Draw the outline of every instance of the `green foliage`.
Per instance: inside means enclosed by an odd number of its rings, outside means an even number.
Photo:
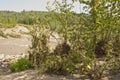
[[[73,3],[67,3],[67,0],[62,0],[61,2],[56,0],[54,1],[52,6],[56,7],[55,8],[55,9],[50,8],[50,6],[48,7],[50,11],[54,16],[52,16],[56,21],[57,22],[61,25],[60,28],[61,34],[64,39],[64,42],[67,43],[68,39],[67,41],[68,37],[68,29],[70,26],[71,25],[70,20],[72,18],[72,14],[73,14],[71,11],[73,7]]]
[[[16,72],[26,70],[31,68],[32,66],[30,61],[28,60],[30,59],[25,58],[21,58],[16,61],[10,64],[10,69],[12,72]]]
[[[0,11],[0,23],[2,27],[9,27],[7,28],[12,27],[13,27],[17,24],[19,24],[32,25],[36,24],[36,20],[37,18],[40,23],[41,21],[45,24],[47,22],[44,21],[45,17],[50,13],[46,12],[34,11],[24,11],[20,12],[6,11]],[[54,24],[54,20],[53,20],[51,25],[53,26]],[[48,17],[47,20],[49,19]],[[50,18],[51,20],[51,17]]]
[[[86,10],[88,10],[88,15],[83,13],[78,15],[71,12],[72,7],[73,7],[72,3],[70,4],[67,3],[67,0],[63,0],[60,2],[56,0],[55,0],[53,4],[53,5],[55,9],[50,9],[49,7],[50,13],[51,11],[54,15],[53,17],[59,22],[61,26],[60,33],[64,39],[64,40],[66,43],[70,43],[71,53],[77,53],[80,55],[78,59],[82,59],[83,61],[77,63],[74,62],[74,65],[77,65],[81,63],[82,62],[81,71],[83,71],[91,75],[89,77],[92,79],[97,79],[97,78],[101,79],[103,73],[106,68],[106,64],[104,65],[99,65],[95,63],[99,62],[99,58],[103,58],[102,59],[106,58],[106,55],[110,54],[113,54],[118,53],[115,55],[119,55],[119,45],[116,44],[118,44],[120,40],[119,39],[120,36],[118,35],[120,31],[119,30],[119,25],[118,21],[120,21],[119,14],[119,2],[118,0],[112,1],[113,0],[106,1],[94,0],[90,1],[86,0],[80,0],[81,3],[86,5],[85,6]],[[75,58],[74,61],[79,61],[81,61],[74,57],[76,57],[75,54],[71,55]],[[61,49],[59,49],[58,54],[61,53]],[[68,60],[68,56],[66,59]],[[72,1],[74,2],[76,0]],[[115,36],[117,37],[114,37]],[[63,68],[63,65],[62,66]]]
[[[44,73],[44,68],[43,70],[42,66],[46,59],[46,57],[49,53],[49,50],[47,44],[47,40],[49,36],[49,30],[47,28],[49,27],[45,25],[41,25],[41,23],[38,23],[38,25],[33,25],[35,26],[31,27],[30,32],[31,37],[32,35],[32,44],[29,51],[29,58],[32,63],[34,67],[35,68],[40,69],[40,67],[43,71]]]
[[[107,67],[108,71],[109,69],[110,74],[115,74],[120,73],[120,61],[119,57],[115,57],[111,55],[108,55],[106,59],[108,69]]]
[[[82,4],[85,4],[85,10],[86,8],[88,14],[83,13],[77,14],[71,11],[73,7],[73,3],[78,0],[70,0],[74,2],[68,3],[67,4],[67,0],[62,0],[61,2],[56,0],[52,3],[52,7],[48,6],[49,11],[48,13],[44,12],[33,12],[35,11],[18,13],[16,14],[21,16],[16,18],[17,23],[31,25],[33,25],[33,27],[29,27],[27,28],[31,31],[29,33],[32,37],[32,44],[30,48],[29,55],[29,59],[32,63],[33,66],[38,69],[42,72],[47,72],[59,74],[68,74],[75,73],[77,70],[77,73],[81,73],[87,76],[91,79],[93,80],[100,79],[104,76],[104,71],[110,68],[109,70],[119,70],[119,60],[114,58],[116,58],[116,56],[120,57],[119,52],[120,54],[120,45],[119,47],[120,41],[120,29],[119,25],[120,21],[120,13],[119,6],[120,2],[117,0],[79,0]],[[62,44],[58,44],[53,53],[50,53],[47,44],[47,42],[51,34],[51,32],[57,32],[64,39]],[[102,58],[102,61],[107,63],[101,64],[99,64],[99,62]],[[106,55],[112,55],[112,58],[108,59],[110,58]],[[108,63],[113,65],[107,65]]]
[[[59,74],[69,74],[74,73],[77,71],[78,73],[82,73],[88,76],[92,79],[100,79],[102,78],[104,74],[104,70],[108,69],[107,68],[106,62],[105,64],[99,64],[99,59],[103,59],[105,62],[104,58],[106,58],[106,55],[117,52],[119,55],[119,45],[114,44],[119,42],[119,23],[120,19],[118,17],[118,12],[114,12],[114,10],[119,10],[115,7],[118,7],[118,2],[112,1],[114,2],[109,1],[105,2],[106,1],[101,1],[97,3],[93,1],[85,2],[87,1],[83,0],[80,2],[87,5],[87,10],[89,6],[89,14],[82,13],[80,14],[76,14],[70,10],[73,8],[73,3],[69,4],[68,5],[67,0],[62,0],[62,3],[58,1],[55,0],[55,1],[52,6],[56,9],[51,9],[49,6],[50,14],[43,18],[45,20],[43,21],[38,18],[35,22],[39,22],[41,23],[37,25],[33,27],[32,26],[32,31],[30,33],[33,39],[32,40],[32,44],[30,53],[30,57],[29,57],[32,62],[33,65],[41,70],[44,70],[41,72],[47,72]],[[49,53],[46,40],[50,35],[50,31],[55,32],[53,31],[57,31],[64,39],[63,43],[58,45],[56,48],[53,53]],[[68,47],[64,47],[68,45],[69,44],[69,49],[67,49]],[[106,6],[107,2],[111,3],[107,5]],[[55,27],[50,27],[53,25]],[[114,37],[112,36],[116,36],[116,38]],[[57,29],[57,30],[54,29],[58,28]],[[57,23],[57,28],[56,26]],[[115,48],[112,47],[114,46]]]
[[[47,67],[46,70],[47,73],[50,73],[62,75],[67,75],[75,72],[76,68],[75,63],[68,57],[70,56],[66,56],[54,55],[53,54],[48,56],[47,55],[46,62],[44,64],[48,65],[45,67]]]

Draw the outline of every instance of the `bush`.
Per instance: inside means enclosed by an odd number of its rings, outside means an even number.
[[[44,69],[46,66],[46,71],[45,72],[49,73],[52,74],[50,73],[54,74],[63,75],[67,75],[73,73],[74,73],[75,69],[75,65],[71,59],[70,61],[69,55],[65,56],[55,55],[51,55],[47,56],[45,63],[42,63],[45,65]]]
[[[30,63],[29,59],[25,58],[20,58],[22,59],[17,59],[19,60],[10,64],[10,70],[13,72],[21,71],[26,70],[32,67],[31,65],[31,61]]]
[[[32,37],[31,41],[32,43],[30,47],[30,50],[28,51],[29,55],[29,59],[31,62],[34,68],[38,69],[42,69],[42,72],[44,72],[44,69],[40,68],[43,66],[47,56],[49,53],[49,49],[47,45],[47,40],[49,37],[49,33],[50,33],[48,29],[46,28],[47,26],[46,25],[42,25],[39,23],[35,25],[30,29],[30,33],[29,33]]]

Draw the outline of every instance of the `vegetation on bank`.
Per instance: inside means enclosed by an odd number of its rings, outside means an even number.
[[[21,58],[16,61],[11,63],[10,66],[10,70],[13,72],[17,72],[25,70],[32,68],[32,65],[30,61],[28,60],[30,59],[25,58]]]
[[[49,13],[43,18],[39,18],[40,14],[36,15],[35,16],[35,23],[32,27],[28,28],[30,29],[30,34],[32,37],[32,46],[30,47],[29,54],[29,59],[32,64],[32,66],[38,70],[42,73],[48,72],[46,73],[64,74],[62,75],[78,73],[79,74],[83,74],[88,77],[92,80],[96,80],[100,79],[104,76],[106,71],[110,72],[111,71],[120,72],[120,45],[119,47],[120,41],[120,12],[120,8],[119,4],[120,4],[119,0],[94,0],[88,1],[84,0],[80,0],[81,3],[86,4],[86,5],[85,9],[89,11],[89,14],[82,13],[78,14],[71,12],[72,6],[73,8],[73,3],[78,0],[72,0],[72,2],[67,4],[67,0],[62,0],[62,3],[58,1],[55,0],[55,1],[52,6],[54,6],[54,10],[49,6],[48,5]],[[51,33],[55,31],[58,32],[63,38],[63,43],[60,43],[52,53],[51,54],[47,45],[47,40],[51,34]],[[30,13],[28,12],[22,12],[22,16],[27,13]],[[100,63],[100,59],[101,60],[106,63]],[[32,25],[32,21],[28,24]],[[30,20],[24,20],[26,21],[24,22],[28,21]],[[34,24],[34,19],[33,22]]]

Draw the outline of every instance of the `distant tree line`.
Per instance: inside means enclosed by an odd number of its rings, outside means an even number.
[[[39,23],[44,24],[46,24],[46,22],[51,26],[51,30],[54,30],[61,31],[62,28],[61,25],[60,21],[56,20],[56,18],[52,16],[54,16],[56,15],[52,12],[48,12],[34,11],[26,11],[24,10],[20,12],[10,11],[0,11],[0,27],[13,27],[18,24],[19,26],[19,24],[28,25],[33,25],[39,22]],[[88,17],[88,15],[83,13],[79,14],[76,14],[75,12],[71,12],[74,14],[74,17],[72,15],[71,20],[73,17],[75,21],[76,20],[80,19],[78,17],[78,16],[82,16],[86,18]],[[59,13],[58,15],[60,15]]]
[[[40,22],[42,21],[43,22],[45,18],[46,15],[48,15],[48,12],[33,11],[24,11],[20,12],[8,11],[0,11],[0,26],[5,27],[14,27],[16,24],[20,24],[31,25],[35,24],[37,20]]]

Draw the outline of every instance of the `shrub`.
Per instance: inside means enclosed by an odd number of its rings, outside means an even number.
[[[108,68],[106,69],[108,69],[110,74],[113,74],[120,73],[120,59],[111,55],[108,55],[106,59],[107,65]]]
[[[38,24],[32,27],[34,28],[30,30],[30,34],[32,37],[31,41],[32,43],[32,44],[29,51],[28,50],[29,54],[29,59],[34,67],[34,68],[38,68],[37,69],[42,67],[42,62],[43,64],[46,59],[46,57],[49,53],[49,50],[47,44],[48,34],[45,33],[49,33],[49,30],[46,29],[47,26],[45,25]]]
[[[29,59],[25,58],[20,58],[22,59],[18,59],[17,61],[10,64],[10,70],[13,72],[21,71],[26,70],[32,67],[31,65],[31,61],[30,63]]]
[[[46,72],[49,73],[61,75],[65,75],[73,73],[75,70],[75,64],[71,59],[70,61],[69,55],[65,56],[57,55],[49,55],[49,57],[48,55],[44,64],[46,65]]]

